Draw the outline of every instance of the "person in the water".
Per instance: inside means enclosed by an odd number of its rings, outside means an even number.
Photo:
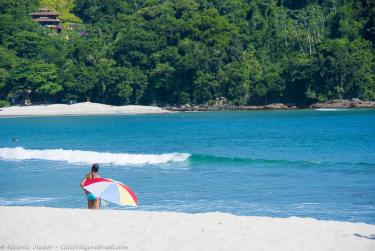
[[[99,169],[99,165],[96,163],[92,165],[91,172],[90,172],[86,174],[81,182],[81,186],[84,190],[87,196],[88,205],[88,209],[99,209],[100,207],[100,198],[97,197],[93,194],[83,188],[86,181],[87,180],[95,179],[96,178],[100,178],[100,176],[98,174]]]

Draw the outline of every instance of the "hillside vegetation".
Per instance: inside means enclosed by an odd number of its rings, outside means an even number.
[[[73,0],[39,0],[39,6],[42,8],[47,7],[51,9],[60,13],[60,17],[59,18],[64,22],[77,23],[81,23],[82,21],[75,15],[72,12],[75,6],[75,1]]]
[[[32,101],[43,101],[60,102],[68,99],[87,100],[111,104],[169,104],[204,103],[219,97],[224,97],[234,104],[261,104],[280,102],[302,105],[336,99],[356,97],[367,100],[375,100],[375,2],[368,0],[184,0],[79,0],[72,1],[0,0],[0,100],[10,101],[14,97],[31,97]],[[27,13],[37,10],[41,5],[47,5],[72,17],[64,20],[75,21],[74,14],[84,22],[86,30],[72,32],[69,36],[44,30],[31,20]]]

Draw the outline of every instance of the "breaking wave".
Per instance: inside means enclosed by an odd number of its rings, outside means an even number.
[[[353,109],[345,108],[318,108],[313,110],[320,111],[329,111],[327,112],[332,111],[349,111]]]
[[[0,158],[7,160],[38,160],[61,161],[76,164],[89,164],[96,163],[118,165],[130,165],[165,164],[171,162],[182,162],[186,160],[190,157],[190,154],[184,153],[147,154],[138,154],[120,153],[100,152],[76,150],[52,149],[37,150],[31,149],[25,149],[21,147],[17,147],[13,148],[0,148]]]
[[[340,168],[356,166],[365,168],[369,168],[373,171],[375,167],[375,163],[367,162],[336,162],[309,160],[297,160],[275,159],[256,159],[236,157],[227,157],[210,155],[194,154],[188,158],[189,163],[193,165],[195,164],[218,165],[228,165],[226,164],[235,165],[253,165],[267,167],[277,167],[281,166],[292,167],[325,167],[323,168],[332,167],[336,167]]]
[[[77,150],[51,149],[35,150],[37,149],[26,149],[22,147],[16,147],[14,148],[0,148],[0,159],[9,160],[36,160],[59,161],[74,164],[89,164],[96,163],[112,165],[125,166],[160,165],[171,163],[184,163],[193,166],[199,165],[214,166],[239,165],[246,166],[253,166],[276,167],[280,166],[297,167],[314,167],[318,166],[325,167],[336,166],[341,167],[357,165],[361,167],[375,169],[375,164],[366,162],[353,163],[349,162],[330,162],[306,160],[291,160],[269,159],[256,159],[236,157],[230,157],[200,154],[178,153],[150,154],[137,154],[121,153],[101,152]]]

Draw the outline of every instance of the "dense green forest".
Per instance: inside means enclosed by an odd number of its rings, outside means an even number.
[[[70,99],[120,105],[125,104],[155,104],[159,105],[202,104],[219,97],[224,97],[234,104],[262,104],[276,102],[304,105],[314,102],[357,97],[366,100],[375,100],[375,1],[371,0],[105,0],[77,0],[67,1],[69,10],[65,11],[66,21],[83,23],[80,29],[68,30],[58,33],[42,28],[32,20],[28,14],[53,1],[43,0],[0,0],[0,104],[7,104],[13,99],[29,96],[33,102],[64,102]]]

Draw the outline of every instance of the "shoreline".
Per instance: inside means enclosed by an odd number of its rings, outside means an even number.
[[[195,214],[168,212],[130,211],[122,210],[96,210],[38,207],[0,206],[0,218],[3,226],[0,230],[0,245],[28,245],[32,248],[36,245],[50,245],[54,249],[61,250],[63,245],[81,245],[85,246],[106,245],[121,245],[128,250],[252,250],[350,250],[375,250],[375,225],[347,222],[318,220],[311,218],[300,218],[296,217],[282,218],[277,218],[253,216],[238,216],[226,213],[203,213]]]
[[[110,112],[104,113],[84,113],[64,114],[60,113],[52,114],[26,114],[20,115],[16,114],[12,115],[6,115],[1,113],[1,107],[0,110],[0,119],[13,118],[17,118],[40,117],[74,117],[97,116],[128,116],[145,115],[162,114],[185,113],[190,113],[221,112],[249,112],[254,111],[252,112],[273,111],[348,111],[353,110],[351,111],[357,110],[355,111],[364,110],[375,110],[375,108],[362,107],[358,108],[304,108],[282,109],[232,109],[208,110],[170,110],[163,108],[164,112],[151,112],[129,113],[116,113]]]
[[[233,105],[227,103],[226,99],[222,98],[206,104],[194,105],[189,104],[180,106],[168,106],[163,108],[171,111],[183,112],[198,111],[257,111],[272,110],[306,110],[329,109],[340,109],[344,110],[349,109],[375,109],[375,101],[363,101],[359,99],[355,98],[348,100],[333,100],[323,103],[315,103],[308,106],[303,106],[289,105],[282,103],[273,103],[265,105]]]
[[[193,105],[171,106],[162,107],[152,106],[131,105],[121,106],[116,106],[97,103],[86,102],[69,105],[65,104],[34,105],[28,106],[13,106],[0,108],[0,118],[31,117],[38,116],[42,117],[51,116],[82,116],[105,115],[130,115],[153,114],[164,114],[180,112],[203,112],[226,111],[261,111],[284,110],[324,110],[328,111],[333,110],[346,110],[375,109],[375,101],[362,101],[358,99],[353,99],[351,100],[336,100],[325,103],[319,103],[313,104],[307,107],[289,106],[282,103],[277,103],[261,106],[238,106],[226,104],[206,105]]]
[[[127,115],[150,114],[154,114],[173,113],[173,111],[165,110],[159,107],[151,106],[130,105],[124,106],[115,106],[103,104],[87,102],[82,102],[84,103],[79,103],[70,105],[64,104],[37,105],[25,106],[15,106],[0,108],[0,117],[19,117],[42,116],[80,116],[103,115]]]

